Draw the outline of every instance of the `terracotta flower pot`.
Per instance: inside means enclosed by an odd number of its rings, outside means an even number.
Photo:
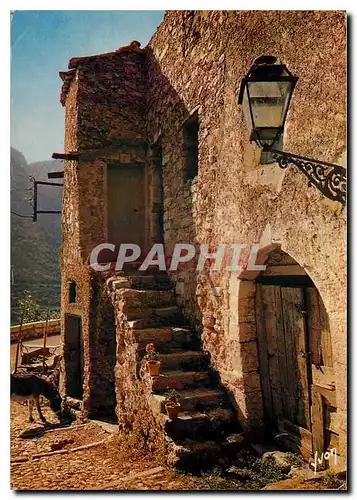
[[[165,406],[166,412],[168,416],[171,420],[177,419],[178,417],[179,412],[180,414],[181,405],[177,403],[167,403]]]
[[[150,376],[157,376],[159,375],[161,362],[159,361],[148,361],[148,367]]]

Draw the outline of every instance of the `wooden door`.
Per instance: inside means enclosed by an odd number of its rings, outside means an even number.
[[[306,456],[312,454],[312,442],[310,404],[311,404],[308,344],[305,315],[305,300],[302,288],[257,284],[257,302],[256,306],[257,316],[258,349],[265,415],[270,426],[279,432],[288,435],[291,449],[298,449]]]
[[[117,164],[109,164],[107,168],[107,210],[108,232],[108,241],[113,244],[118,245],[122,243],[130,243],[139,245],[142,249],[145,239],[145,205],[144,182],[144,166],[136,164],[127,165]]]
[[[318,457],[324,452],[335,448],[338,455],[338,433],[336,400],[335,385],[335,377],[333,363],[331,335],[328,318],[326,311],[320,296],[316,288],[306,288],[306,298],[308,313],[308,326],[310,345],[310,354],[312,377],[311,394],[312,392],[312,415],[313,445],[313,451],[318,453]]]
[[[66,377],[66,392],[68,396],[81,399],[83,395],[84,369],[84,362],[83,343],[81,322],[81,318],[78,316],[70,315],[66,315],[65,320],[65,355]]]
[[[317,289],[313,287],[299,286],[294,287],[262,284],[257,284],[256,304],[258,348],[264,407],[267,421],[272,428],[288,435],[291,449],[300,451],[307,460],[316,451],[320,454],[338,445],[338,438],[336,422],[336,407],[335,388],[331,342],[331,336],[327,314]]]

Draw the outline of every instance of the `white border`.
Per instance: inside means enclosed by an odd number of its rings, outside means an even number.
[[[0,288],[1,320],[1,376],[1,399],[2,405],[1,418],[2,444],[0,457],[1,475],[1,498],[12,496],[9,489],[10,480],[9,469],[9,413],[10,409],[9,402],[8,372],[10,351],[8,337],[10,318],[10,218],[9,214],[10,198],[9,178],[10,144],[9,122],[10,110],[10,33],[9,10],[93,10],[88,3],[65,0],[49,3],[45,0],[29,2],[25,0],[10,2],[4,0],[1,5],[0,29],[2,58],[1,92],[2,116],[5,121],[1,135],[1,151],[0,184],[2,191],[0,198],[1,206],[0,212],[1,216],[2,243],[0,250],[0,261],[3,265],[2,284]],[[315,0],[301,0],[297,2],[277,0],[265,1],[250,1],[248,9],[244,2],[222,1],[218,2],[208,1],[151,1],[149,5],[145,2],[140,0],[135,3],[135,10],[179,10],[186,9],[209,10],[268,10],[303,10],[347,10],[350,17],[349,52],[350,57],[349,64],[355,70],[356,39],[351,28],[355,22],[356,3],[351,0],[347,1]],[[351,99],[355,89],[354,71],[350,71],[350,93],[351,105],[349,109],[350,121],[350,134],[349,139],[351,155],[349,159],[349,168],[354,168],[352,150],[355,143],[356,133],[353,127],[356,107],[356,98]],[[134,5],[129,8],[127,2],[101,0],[100,5],[101,10],[133,10]],[[357,343],[352,341],[355,332],[352,321],[350,327],[350,347],[355,348]],[[356,235],[357,218],[355,216],[350,228],[350,234]],[[356,247],[354,235],[350,243],[350,262],[353,258],[353,251]],[[350,314],[357,309],[357,300],[355,295],[350,304]],[[351,283],[355,283],[357,265],[354,266]],[[355,441],[356,431],[349,445],[356,451]],[[357,192],[350,183],[349,188],[350,199],[352,192]],[[353,413],[350,408],[349,420],[353,423]],[[350,397],[354,380],[351,376],[350,385]],[[175,497],[183,497],[184,493],[176,493]],[[98,498],[98,493],[93,493],[88,495]],[[349,360],[352,365],[353,359],[353,351]],[[351,452],[353,469],[355,462]],[[99,3],[93,3],[93,7],[97,7]],[[34,497],[38,494],[34,493],[28,497]],[[144,497],[145,493],[135,494]],[[350,477],[355,472],[351,470]],[[353,179],[357,178],[354,172]],[[351,209],[353,202],[348,206]],[[309,495],[313,492],[305,492]],[[49,494],[43,494],[43,498]]]

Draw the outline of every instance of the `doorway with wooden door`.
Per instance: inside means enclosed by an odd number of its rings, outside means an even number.
[[[144,164],[132,164],[110,163],[107,166],[107,233],[108,241],[117,247],[123,243],[137,244],[142,250],[145,242],[145,173]]]
[[[64,333],[65,339],[65,348],[64,352],[66,379],[66,395],[82,400],[83,394],[84,370],[83,336],[82,338],[82,324],[80,316],[65,314],[65,329]]]
[[[299,452],[308,460],[316,451],[320,454],[334,447],[338,447],[338,437],[335,424],[336,404],[334,374],[331,344],[331,336],[327,314],[321,298],[313,282],[300,266],[287,255],[281,252],[282,258],[277,264],[276,259],[268,260],[266,270],[257,277],[256,284],[256,306],[257,336],[259,363],[265,418],[267,426],[282,439],[287,448]]]

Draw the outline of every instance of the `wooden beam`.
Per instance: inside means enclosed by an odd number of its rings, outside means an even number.
[[[37,183],[34,179],[33,182],[33,213],[32,220],[33,222],[37,222]]]
[[[118,153],[118,148],[123,147],[135,148],[142,147],[147,150],[150,145],[146,142],[142,141],[137,141],[121,139],[116,140],[112,140],[110,145],[103,147],[90,150],[86,150],[74,152],[62,153],[52,153],[52,159],[74,160],[81,160],[85,161],[107,156],[114,152],[114,153]],[[112,161],[116,161],[114,157]]]
[[[306,276],[306,274],[304,270],[301,266],[297,265],[283,265],[279,266],[268,266],[266,270],[261,274],[264,276]]]
[[[63,178],[64,176],[64,171],[60,171],[56,172],[49,172],[48,175],[48,179],[50,179]]]
[[[88,444],[79,446],[71,449],[65,449],[48,452],[38,453],[28,457],[15,457],[15,459],[11,461],[11,465],[15,465],[17,463],[21,463],[32,460],[57,455],[72,453],[79,451],[89,449],[101,445],[108,442],[108,438],[103,439],[103,440]]]
[[[314,391],[325,398],[328,404],[330,404],[333,408],[337,408],[335,387],[334,386],[330,386],[329,388],[317,385],[313,385],[313,391]]]
[[[317,452],[319,456],[324,450],[324,439],[323,416],[323,403],[322,396],[319,391],[317,391],[315,386],[312,386],[312,423],[313,445],[313,453]]]
[[[52,156],[53,159],[57,159],[72,160],[78,160],[79,158],[79,154],[74,152],[69,152],[71,153],[53,153]]]
[[[336,434],[340,434],[341,431],[339,422],[337,409],[327,405],[324,405],[324,427],[330,431],[334,432]]]
[[[266,321],[264,314],[265,311],[264,306],[262,285],[257,284],[256,291],[256,307],[255,305],[256,315],[257,339],[259,358],[259,367],[262,390],[264,405],[265,415],[272,424],[274,423],[274,407],[270,382],[269,367],[268,344],[267,340]],[[268,328],[270,327],[270,323],[268,323]]]
[[[60,214],[63,212],[61,211],[47,211],[37,210],[37,212],[35,213],[40,214]]]
[[[256,282],[266,285],[279,286],[286,287],[314,287],[314,284],[311,279],[308,275],[302,276],[292,276],[294,275],[287,276],[283,275],[267,276],[260,274],[257,278]]]
[[[314,385],[325,388],[329,390],[334,390],[336,378],[334,373],[334,369],[332,367],[324,366],[317,367],[316,365],[312,364],[312,381]]]
[[[44,181],[35,181],[35,184],[38,185],[45,185],[54,186],[63,187],[63,184],[56,183]]]

